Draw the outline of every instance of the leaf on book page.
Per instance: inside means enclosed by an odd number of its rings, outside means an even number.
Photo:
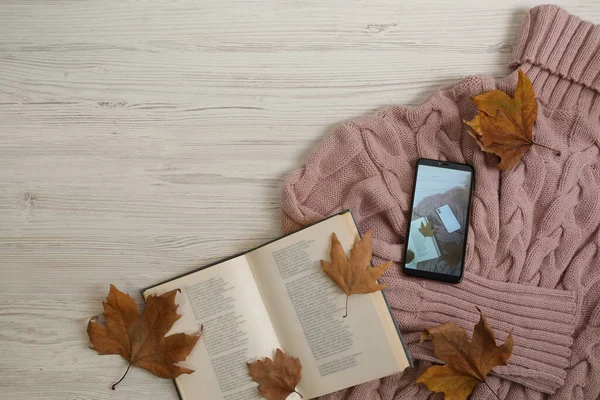
[[[435,228],[433,228],[431,220],[425,225],[422,221],[420,226],[419,231],[424,237],[433,237],[435,232]]]
[[[502,159],[497,168],[504,170],[510,170],[517,164],[528,150],[534,145],[533,138],[533,126],[537,118],[538,106],[532,84],[528,77],[519,69],[518,76],[518,82],[513,99],[501,90],[493,90],[474,97],[473,100],[478,110],[478,114],[470,121],[463,121],[471,128],[467,131],[476,141],[480,148],[485,152],[496,154]],[[555,149],[549,149],[557,153]]]
[[[137,306],[132,297],[120,291],[112,284],[106,300],[103,304],[107,326],[97,323],[97,317],[92,317],[88,323],[87,331],[92,348],[102,355],[113,354],[120,355],[128,361],[129,365],[125,374],[118,382],[113,385],[112,390],[126,376],[131,366],[135,366],[146,369],[155,375],[164,378],[173,379],[182,374],[190,374],[195,371],[174,364],[186,359],[201,336],[181,333],[165,336],[172,326],[181,316],[177,311],[178,306],[175,302],[176,293],[180,290],[174,290],[158,296],[148,296],[147,305],[140,317]]]
[[[382,276],[391,265],[391,260],[375,267],[371,267],[370,263],[372,255],[371,240],[372,233],[369,230],[362,239],[356,240],[348,258],[344,250],[335,233],[332,234],[331,250],[330,251],[331,262],[321,260],[321,265],[323,270],[345,293],[348,297],[355,294],[365,294],[375,292],[383,289],[387,286],[378,283],[377,279]],[[346,315],[347,317],[347,301],[346,303]]]
[[[457,264],[457,263],[461,261],[463,253],[462,250],[464,249],[460,245],[454,242],[450,242],[443,245],[443,250],[445,253],[440,257],[448,263],[451,268],[454,268]]]
[[[416,382],[425,384],[428,389],[437,392],[444,392],[446,400],[465,400],[472,392],[475,386],[481,382],[487,383],[486,378],[490,371],[496,366],[505,365],[512,354],[513,346],[512,330],[502,346],[497,346],[493,331],[480,309],[480,321],[475,325],[472,340],[469,341],[466,331],[450,322],[425,330],[421,337],[421,343],[428,339],[432,339],[435,356],[447,364],[443,366],[432,366],[417,378]]]
[[[297,393],[302,397],[295,389],[301,378],[302,365],[299,359],[285,354],[281,349],[277,349],[273,360],[267,357],[263,360],[258,360],[247,364],[251,378],[259,384],[258,389],[261,395],[268,400],[284,400],[292,393]]]

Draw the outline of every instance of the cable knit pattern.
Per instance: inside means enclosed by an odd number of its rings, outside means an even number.
[[[414,382],[417,376],[435,361],[431,345],[418,343],[423,328],[451,321],[471,332],[478,319],[475,305],[483,309],[500,342],[514,329],[515,349],[508,365],[495,369],[489,383],[503,399],[600,399],[600,26],[585,22],[554,5],[532,8],[521,28],[510,65],[522,68],[532,81],[539,104],[539,114],[534,129],[534,142],[558,150],[560,154],[535,145],[511,172],[498,172],[495,158],[480,151],[474,140],[464,132],[463,120],[471,119],[476,111],[471,97],[497,88],[513,95],[517,79],[516,72],[501,80],[480,76],[468,78],[442,89],[417,108],[395,106],[340,126],[316,148],[303,167],[286,178],[283,191],[283,226],[286,233],[347,208],[352,209],[361,231],[373,230],[374,263],[392,260],[394,264],[382,279],[391,307],[417,366],[402,373],[326,396],[326,400],[403,399],[427,399],[433,394]],[[404,248],[415,163],[421,157],[473,164],[476,175],[464,281],[457,285],[404,277],[400,269]],[[483,384],[474,391],[476,399],[495,398]]]

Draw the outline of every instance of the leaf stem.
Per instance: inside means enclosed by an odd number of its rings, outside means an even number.
[[[299,391],[294,390],[294,393],[296,393],[303,399],[304,398],[301,393],[297,392]]]
[[[348,314],[348,302],[349,296],[346,296],[346,307],[345,316],[344,314],[343,318],[346,318]]]
[[[534,144],[534,145],[550,150],[556,153],[556,155],[560,156],[561,154],[561,152],[557,150],[547,146],[541,144],[535,143]]]
[[[483,381],[489,389],[495,396],[498,400],[502,400],[494,391],[487,382],[488,381]]]
[[[131,365],[132,364],[129,364],[127,369],[125,373],[117,382],[112,385],[111,389],[114,390],[115,390],[116,386],[123,380],[128,373],[130,369]]]

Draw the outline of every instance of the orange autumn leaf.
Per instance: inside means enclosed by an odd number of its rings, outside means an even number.
[[[107,326],[97,323],[97,317],[92,317],[88,323],[87,331],[92,348],[102,355],[113,354],[120,355],[128,361],[129,365],[123,378],[113,385],[112,390],[124,378],[131,366],[135,366],[146,369],[155,375],[164,378],[173,379],[182,374],[190,374],[195,371],[174,364],[186,359],[201,336],[181,333],[165,336],[172,326],[181,316],[177,311],[178,305],[174,302],[178,290],[169,291],[159,296],[148,296],[147,305],[140,317],[137,306],[132,297],[120,291],[112,284],[106,300],[103,304]]]
[[[372,233],[369,230],[362,239],[356,240],[348,258],[344,250],[335,233],[332,234],[331,250],[330,251],[331,262],[321,260],[321,265],[324,272],[343,290],[347,297],[356,294],[363,294],[372,293],[383,289],[387,286],[378,283],[377,281],[391,265],[391,260],[375,267],[371,267],[370,263],[372,255],[371,240]],[[347,314],[347,301],[346,303],[346,316]]]
[[[277,349],[273,360],[267,357],[263,360],[258,360],[247,364],[251,378],[259,384],[258,389],[261,395],[268,400],[284,400],[292,393],[296,392],[302,397],[295,389],[301,378],[302,365],[298,358],[287,355],[281,350]]]
[[[537,118],[538,106],[532,84],[528,77],[519,68],[518,77],[518,82],[513,99],[498,89],[474,97],[473,99],[478,109],[478,114],[470,121],[464,121],[471,129],[467,131],[477,142],[481,149],[486,152],[498,155],[502,159],[497,168],[504,170],[510,170],[515,166],[534,143],[532,138],[533,126]]]
[[[512,354],[513,346],[513,337],[511,331],[503,345],[497,347],[493,331],[480,309],[480,320],[475,326],[471,342],[465,330],[452,323],[447,323],[425,330],[421,337],[421,343],[428,339],[432,339],[435,356],[447,364],[443,366],[432,366],[419,376],[416,382],[425,384],[428,389],[435,392],[444,392],[446,400],[465,400],[472,392],[475,386],[481,382],[486,383],[486,377],[494,367],[506,364]]]

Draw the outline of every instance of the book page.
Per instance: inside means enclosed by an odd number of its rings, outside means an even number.
[[[346,295],[321,269],[320,259],[329,260],[331,235],[334,231],[348,254],[358,234],[350,212],[332,218],[258,249],[246,255],[284,351],[300,358],[303,366],[302,377],[297,389],[306,398],[311,398],[399,372],[409,365],[400,339],[382,294],[378,293],[350,296],[348,316],[344,319]]]
[[[410,232],[408,243],[408,249],[412,251],[414,256],[410,263],[406,263],[406,267],[416,269],[418,263],[440,257],[440,251],[434,236],[425,236],[420,232],[420,228],[427,225],[430,220],[426,217],[420,217],[411,221]]]
[[[207,268],[147,290],[143,295],[159,294],[178,288],[182,290],[176,299],[179,305],[178,312],[183,315],[173,326],[167,336],[174,333],[184,332],[190,334],[197,333],[204,326],[203,335],[190,355],[181,365],[196,370],[192,375],[181,375],[175,381],[181,396],[185,400],[262,400],[257,389],[257,384],[251,380],[248,374],[247,362],[267,356],[273,357],[275,348],[281,347],[274,330],[245,257],[241,256]]]

